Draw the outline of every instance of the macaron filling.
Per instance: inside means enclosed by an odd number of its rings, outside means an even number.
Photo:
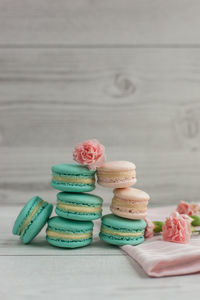
[[[83,185],[87,184],[88,185],[94,185],[95,183],[95,178],[94,176],[80,175],[65,174],[53,173],[53,175],[52,180],[57,183],[64,183],[76,185]]]
[[[128,180],[135,179],[136,175],[136,173],[134,169],[133,171],[121,172],[104,172],[98,171],[98,177],[99,181],[104,182],[113,182],[124,181]]]
[[[112,206],[117,206],[126,208],[130,208],[138,210],[145,210],[147,207],[148,201],[146,200],[136,201],[138,200],[133,200],[121,199],[117,197],[113,197],[112,202]]]
[[[142,236],[144,235],[144,231],[139,231],[135,232],[137,231],[131,232],[125,232],[117,230],[114,230],[110,228],[108,228],[103,225],[101,227],[101,233],[114,236],[117,238],[128,238],[128,239]]]
[[[81,240],[88,239],[92,238],[92,232],[82,233],[63,232],[55,231],[56,230],[47,229],[46,232],[47,236],[50,238],[62,240]]]
[[[100,213],[102,209],[101,206],[94,206],[82,205],[80,204],[78,205],[74,203],[65,203],[58,201],[57,202],[57,208],[58,208],[64,211],[76,212],[87,213]]]

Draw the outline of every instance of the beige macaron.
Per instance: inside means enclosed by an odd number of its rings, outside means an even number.
[[[141,190],[133,188],[123,188],[121,189],[117,188],[113,190],[114,196],[110,208],[113,213],[114,214],[121,217],[129,219],[143,219],[146,217],[147,213],[147,207],[150,196],[145,192]]]
[[[98,184],[99,184],[105,187],[118,188],[122,188],[129,187],[135,184],[136,182],[136,166],[132,162],[126,161],[110,161],[112,162],[107,162],[101,167],[97,168],[97,172]]]

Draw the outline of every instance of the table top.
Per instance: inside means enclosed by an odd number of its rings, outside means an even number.
[[[35,240],[29,245],[23,245],[17,237],[12,235],[12,226],[16,216],[20,210],[20,206],[3,206],[0,210],[0,276],[1,286],[0,293],[1,299],[33,299],[37,297],[37,299],[65,297],[69,299],[107,299],[121,299],[125,297],[129,299],[137,298],[142,299],[171,299],[172,297],[176,299],[186,299],[191,298],[197,295],[199,291],[199,286],[200,274],[163,278],[149,278],[144,272],[139,265],[127,256],[122,250],[117,247],[106,244],[98,238],[99,222],[95,221],[94,238],[93,242],[90,246],[73,250],[69,249],[62,249],[50,246],[45,239],[45,230],[43,230]],[[105,208],[104,213],[108,213]]]

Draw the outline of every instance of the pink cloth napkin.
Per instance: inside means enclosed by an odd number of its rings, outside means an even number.
[[[193,273],[200,272],[200,235],[196,235],[191,237],[191,241],[187,244],[180,244],[169,242],[163,241],[161,236],[156,236],[152,238],[146,239],[144,243],[140,245],[136,246],[132,246],[128,245],[120,247],[124,251],[142,267],[147,274],[152,277],[159,277],[181,275]],[[148,217],[152,220],[160,221],[165,220],[165,217],[175,210],[175,206],[168,207],[149,209],[148,213]]]

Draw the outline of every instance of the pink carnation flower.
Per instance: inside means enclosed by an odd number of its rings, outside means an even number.
[[[96,169],[96,167],[101,167],[105,162],[106,161],[105,156],[105,149],[103,145],[99,143],[99,141],[95,139],[91,139],[93,140],[88,140],[78,144],[75,146],[73,154],[73,159],[80,164],[84,166],[86,166],[90,169]]]
[[[150,219],[146,218],[145,217],[146,226],[145,230],[144,235],[145,238],[149,238],[153,237],[154,233],[154,225],[152,221]]]
[[[191,233],[191,223],[192,219],[188,216],[183,214],[179,214],[178,212],[174,212],[166,219],[165,223],[162,228],[162,235],[164,240],[167,241],[178,243],[187,243],[190,241]]]
[[[200,213],[200,205],[196,203],[189,203],[182,201],[181,200],[177,207],[177,212],[181,214],[185,214],[189,216],[192,215],[199,215]]]

